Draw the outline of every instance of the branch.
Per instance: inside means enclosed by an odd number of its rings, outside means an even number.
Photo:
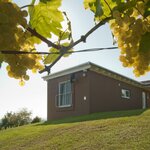
[[[42,73],[46,71],[47,71],[49,75],[50,71],[50,70],[57,62],[58,61],[59,61],[64,54],[78,53],[85,52],[92,52],[97,51],[104,50],[108,49],[107,50],[117,49],[119,47],[108,47],[104,48],[97,48],[87,49],[79,50],[71,52],[69,51],[65,52],[65,50],[63,53],[57,52],[30,52],[18,51],[6,50],[2,50],[1,49],[0,54],[16,54],[14,55],[18,54],[22,54],[20,55],[25,54],[47,54],[45,55],[49,54],[47,55],[54,54],[58,54],[56,55],[60,54],[53,63],[48,66],[44,66],[46,67],[42,70],[38,72],[41,73]]]
[[[36,30],[29,27],[25,30],[27,30],[33,35],[37,37],[47,44],[49,48],[50,47],[53,47],[59,50],[60,48],[61,47],[55,44],[49,40],[47,39],[43,36],[37,32],[36,31]]]
[[[28,7],[34,7],[34,5],[26,5],[19,8],[22,9]]]
[[[75,46],[81,42],[84,42],[85,43],[88,36],[91,34],[101,26],[103,25],[111,19],[111,17],[108,17],[106,18],[100,22],[91,29],[84,35],[80,36],[82,37],[76,41],[69,46],[68,45],[69,49],[70,49]]]
[[[64,54],[62,54],[58,56],[53,63],[52,63],[48,66],[44,66],[46,67],[42,70],[38,72],[41,73],[42,73],[46,71],[47,71],[49,75],[51,70],[51,69],[61,58]]]
[[[61,53],[51,65],[47,66],[44,67],[46,68],[42,70],[38,73],[42,73],[46,71],[47,71],[49,75],[50,71],[50,70],[52,67],[53,66],[57,63],[57,61],[61,59],[62,56],[66,53],[67,53],[67,51],[74,47],[76,45],[80,43],[81,42],[86,42],[87,37],[91,34],[101,26],[105,24],[105,23],[111,19],[111,17],[107,17],[109,18],[106,18],[100,22],[96,25],[84,35],[82,35],[80,39],[75,42],[71,44],[67,47],[61,47],[61,49],[59,49]]]

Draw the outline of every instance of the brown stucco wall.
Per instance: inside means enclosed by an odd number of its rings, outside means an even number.
[[[47,82],[48,86],[48,95],[47,114],[47,119],[50,120],[63,118],[73,116],[78,116],[96,112],[111,111],[123,110],[136,109],[141,109],[142,107],[142,93],[143,89],[139,88],[117,80],[97,73],[92,71],[88,71],[85,73],[82,71],[75,73],[75,80],[72,84],[72,97],[73,105],[70,107],[64,108],[60,108],[56,106],[55,100],[56,95],[58,95],[58,88],[59,82],[64,82],[62,81],[70,80],[70,75],[68,75],[49,80]],[[131,98],[129,100],[121,97],[121,88],[130,90],[131,94]],[[150,92],[149,94],[149,98],[147,101],[147,107],[150,107]],[[87,74],[84,77],[83,74]],[[84,100],[84,97],[86,97],[86,100]]]
[[[142,107],[142,92],[143,90],[139,88],[128,84],[108,77],[97,73],[92,71],[89,72],[90,84],[90,113],[104,111],[124,110],[135,109],[141,109]],[[130,99],[126,99],[121,97],[121,88],[130,90],[131,96],[131,98]]]
[[[147,95],[147,99],[146,104],[147,108],[150,108],[150,91],[147,90],[145,91]],[[150,90],[150,89],[149,88],[149,90]]]
[[[72,84],[72,97],[73,103],[72,107],[62,108],[58,108],[55,103],[55,98],[58,93],[58,86],[59,82],[66,81],[66,80],[70,80],[70,75],[68,75],[61,77],[56,78],[48,81],[48,98],[47,119],[50,120],[54,119],[58,119],[71,116],[77,116],[87,114],[89,113],[89,81],[88,76],[84,77],[83,78],[83,73],[82,71],[80,72],[75,73],[75,80]],[[85,100],[84,101],[84,97],[85,95],[87,99]]]

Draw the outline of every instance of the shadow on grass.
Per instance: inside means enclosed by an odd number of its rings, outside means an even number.
[[[103,112],[95,113],[87,115],[79,116],[72,117],[56,120],[51,121],[47,121],[43,123],[39,124],[34,125],[36,126],[47,125],[54,125],[68,123],[73,123],[87,121],[97,120],[106,119],[116,118],[123,117],[130,117],[137,116],[141,114],[145,111],[147,110],[139,109],[137,110],[133,110],[123,111],[107,112]]]

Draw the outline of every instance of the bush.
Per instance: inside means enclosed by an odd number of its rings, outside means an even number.
[[[37,116],[34,118],[33,119],[31,123],[36,123],[41,122],[41,118]]]

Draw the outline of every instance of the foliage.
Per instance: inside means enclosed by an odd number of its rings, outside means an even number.
[[[39,124],[34,125],[34,124],[29,125],[16,128],[18,129],[11,129],[5,130],[0,132],[0,148],[5,150],[16,149],[23,149],[40,150],[42,149],[47,150],[51,149],[70,150],[76,150],[74,149],[83,150],[85,149],[90,150],[97,150],[101,149],[105,150],[112,149],[118,149],[122,150],[133,149],[148,150],[150,146],[150,110],[134,110],[132,111],[128,111],[97,113],[84,116],[68,118],[51,122]]]
[[[49,64],[55,61],[55,59],[59,56],[59,52],[60,51],[54,48],[51,48],[49,51],[49,52],[54,53],[58,53],[58,54],[51,54],[45,57],[44,62],[44,64]],[[71,49],[67,52],[71,52],[67,54],[62,55],[64,56],[62,57],[68,57],[70,55],[73,50],[74,49]],[[63,43],[60,45],[64,46],[68,46],[70,44],[68,43]]]
[[[58,9],[61,5],[61,0],[53,0],[42,3],[44,2],[40,1],[38,5],[35,5],[30,14],[30,23],[31,27],[37,31],[39,33],[45,37],[50,38],[52,37],[52,33],[56,35],[56,36],[60,36],[59,35],[62,31],[61,32],[62,27],[61,22],[64,20],[63,15]]]
[[[31,123],[37,123],[42,121],[43,120],[39,117],[37,116],[34,118],[33,119]]]
[[[117,9],[113,11],[113,18],[115,18],[110,21],[110,26],[115,37],[118,43],[118,47],[120,48],[121,52],[120,59],[123,63],[124,68],[125,67],[134,67],[134,73],[137,77],[138,76],[146,74],[144,73],[150,70],[150,65],[149,67],[150,61],[150,57],[149,59],[150,53],[150,45],[148,41],[149,41],[150,37],[150,16],[144,17],[145,9],[147,3],[142,1],[138,1],[134,6],[127,4],[131,7],[129,7],[123,11],[118,11]]]
[[[25,125],[30,123],[31,121],[31,112],[24,108],[22,109],[18,112],[13,112],[15,113],[11,112],[7,112],[1,120],[0,128],[3,129],[4,127],[4,129],[20,126]]]
[[[137,76],[143,75],[150,70],[150,65],[149,67],[150,61],[150,46],[149,42],[150,36],[150,17],[148,14],[148,6],[150,5],[148,0],[138,0],[120,1],[102,0],[100,1],[101,3],[102,9],[104,13],[103,13],[98,16],[95,15],[96,20],[100,20],[106,17],[112,16],[110,17],[112,18],[108,21],[111,29],[116,41],[117,41],[119,49],[121,50],[120,61],[122,61],[124,67],[132,67],[134,68],[133,73]],[[93,0],[89,1],[85,0],[85,8],[90,8],[96,15],[97,8],[96,1]],[[93,6],[95,6],[94,8],[93,10]]]
[[[41,0],[37,2],[36,0],[32,0],[30,5],[28,7],[28,11],[9,0],[0,0],[0,52],[0,68],[3,61],[8,64],[7,69],[9,76],[20,80],[20,85],[24,85],[24,81],[30,79],[26,71],[31,70],[34,72],[41,70],[41,72],[48,71],[61,57],[65,56],[69,56],[68,51],[72,51],[73,47],[81,42],[86,42],[86,38],[93,32],[104,24],[109,22],[113,36],[117,43],[120,50],[120,59],[125,67],[130,67],[134,68],[134,74],[137,76],[143,75],[150,70],[150,46],[149,42],[150,36],[150,0],[84,0],[84,5],[85,9],[90,9],[95,15],[94,19],[96,26],[89,32],[76,41],[72,40],[71,23],[66,13],[60,10],[59,7],[61,6],[62,0]],[[52,54],[46,56],[40,55],[37,52],[35,45],[39,43],[44,42],[50,47],[50,51]],[[57,41],[55,42],[51,42],[52,37],[56,37]],[[63,27],[65,21],[67,26],[67,28]],[[44,68],[44,64],[51,64],[49,65]],[[22,54],[19,52],[27,52],[26,54]],[[29,17],[29,21],[27,21],[27,17]],[[13,52],[10,55],[9,52]]]
[[[7,0],[3,1],[3,0],[0,3],[0,50],[7,50],[14,51],[12,50],[21,51],[35,51],[35,47],[34,46],[35,42],[33,38],[29,32],[24,29],[27,28],[27,21],[25,17],[29,16],[28,15],[28,12],[24,10],[21,10],[15,3],[7,2]],[[42,66],[40,62],[41,58],[41,56],[37,55],[13,55],[1,54],[0,58],[0,62],[4,61],[4,62],[8,63],[7,69],[8,73],[9,76],[20,80],[20,85],[24,85],[24,81],[22,80],[28,80],[29,76],[27,75],[27,71],[28,69],[32,70],[36,70],[42,68]]]

